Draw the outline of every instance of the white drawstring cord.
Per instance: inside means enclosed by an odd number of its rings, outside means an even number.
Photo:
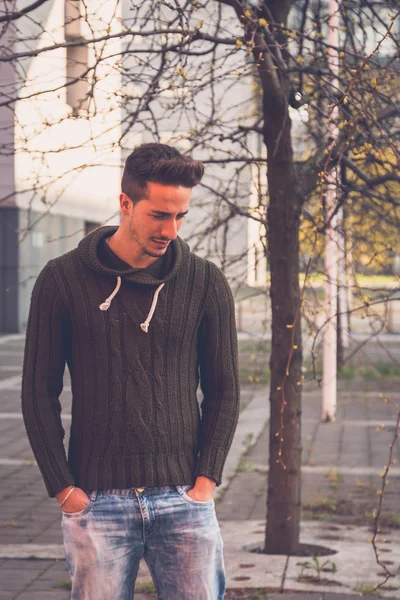
[[[158,298],[158,296],[162,288],[164,287],[165,283],[162,283],[157,289],[153,297],[153,299],[151,307],[149,313],[145,322],[140,325],[141,329],[146,333],[148,333],[149,324],[151,320],[155,310],[157,304]]]
[[[159,286],[154,294],[152,304],[148,315],[146,320],[140,326],[142,330],[146,333],[148,333],[149,325],[152,318],[157,305],[158,297],[161,290],[164,286],[165,282]],[[121,278],[119,275],[117,278],[117,283],[115,288],[111,295],[99,306],[100,310],[104,311],[108,310],[114,297],[115,297],[119,290],[121,285]]]
[[[111,295],[99,306],[100,310],[105,311],[107,311],[109,308],[113,299],[118,292],[120,288],[121,284],[121,278],[119,275],[117,278],[117,283],[115,288]]]

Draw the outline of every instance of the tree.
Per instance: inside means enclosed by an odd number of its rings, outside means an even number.
[[[390,212],[392,221],[398,224],[399,181],[396,120],[399,110],[395,100],[398,87],[395,2],[340,2],[339,79],[334,88],[328,63],[327,6],[323,0],[247,0],[181,1],[149,0],[143,3],[111,1],[100,5],[92,1],[66,0],[66,23],[55,15],[52,0],[34,2],[21,12],[4,0],[0,9],[3,45],[0,62],[12,75],[1,88],[0,107],[6,115],[15,110],[16,146],[28,176],[11,195],[29,196],[33,214],[38,199],[43,206],[40,218],[55,210],[76,177],[90,170],[119,167],[118,151],[124,155],[139,138],[171,142],[210,165],[195,204],[197,220],[190,223],[192,250],[205,249],[240,283],[247,266],[243,261],[249,248],[235,237],[244,219],[256,221],[261,229],[261,242],[269,262],[272,318],[270,455],[265,553],[294,554],[299,546],[300,516],[302,346],[301,319],[304,291],[299,288],[300,257],[299,232],[309,230],[310,269],[332,215],[327,216],[324,203],[328,174],[334,165],[341,170],[335,214],[345,204],[349,222],[357,218],[358,208],[380,215]],[[41,68],[32,77],[32,63],[47,57],[54,67],[67,56],[67,75],[56,72],[49,78]],[[42,108],[61,95],[68,95],[71,111]],[[340,133],[334,143],[327,134],[334,107],[338,107],[336,123]],[[29,103],[36,108],[34,126],[22,110]],[[78,143],[65,129],[82,123]],[[3,161],[15,154],[8,141],[2,148]],[[25,231],[33,229],[36,218],[28,220]],[[258,200],[249,208],[250,191]],[[3,204],[10,199],[10,192],[3,193]],[[301,124],[295,114],[306,115]],[[66,163],[55,165],[54,156]]]

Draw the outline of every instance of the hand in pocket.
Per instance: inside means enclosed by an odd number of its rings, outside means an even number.
[[[89,497],[83,489],[75,487],[65,503],[61,508],[62,512],[69,514],[71,514],[80,512],[86,508],[90,501]],[[63,494],[64,497],[67,494]],[[59,503],[63,500],[61,499]],[[57,499],[58,501],[58,494]]]

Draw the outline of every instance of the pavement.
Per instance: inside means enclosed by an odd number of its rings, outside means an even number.
[[[384,568],[393,576],[378,591],[382,597],[400,599],[400,468],[396,463],[390,467],[388,488],[385,492],[378,546],[381,565],[377,563],[371,542],[372,515],[379,499],[377,493],[382,481],[380,475],[388,461],[389,445],[393,443],[400,400],[400,390],[389,381],[348,381],[340,383],[336,423],[321,423],[321,392],[316,383],[304,387],[303,402],[302,437],[303,442],[301,542],[325,547],[329,555],[319,557],[312,569],[312,558],[260,554],[264,538],[266,505],[266,486],[268,466],[268,388],[248,384],[242,388],[242,409],[236,434],[226,465],[223,485],[216,491],[216,508],[224,539],[228,589],[227,598],[259,599],[268,598],[340,600],[369,593],[384,580]],[[60,511],[55,501],[48,498],[26,436],[20,409],[20,382],[23,347],[23,336],[0,336],[0,600],[67,600],[70,596],[68,575],[65,564],[60,527]],[[135,593],[135,600],[153,599],[149,572],[142,565]],[[67,381],[62,397],[64,421],[68,430],[71,392]],[[397,438],[393,450],[395,460],[400,459],[400,444]]]

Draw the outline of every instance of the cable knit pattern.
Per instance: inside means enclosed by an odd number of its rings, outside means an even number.
[[[186,243],[179,237],[170,243],[168,269],[161,274],[156,262],[147,269],[112,269],[100,262],[98,250],[106,237],[115,233],[116,227],[101,227],[83,239],[77,249],[49,262],[39,275],[33,290],[26,340],[22,388],[22,410],[29,439],[50,497],[71,483],[87,490],[176,484],[191,485],[197,475],[206,475],[220,484],[223,468],[236,426],[239,409],[237,342],[233,297],[225,275],[215,264],[192,253]],[[67,459],[64,448],[60,401],[65,363],[70,369],[73,396],[71,433]],[[147,334],[139,327],[148,317],[155,290],[163,283]],[[98,308],[115,289],[118,275],[123,281],[107,312]],[[199,382],[204,397],[200,409],[196,397]]]

